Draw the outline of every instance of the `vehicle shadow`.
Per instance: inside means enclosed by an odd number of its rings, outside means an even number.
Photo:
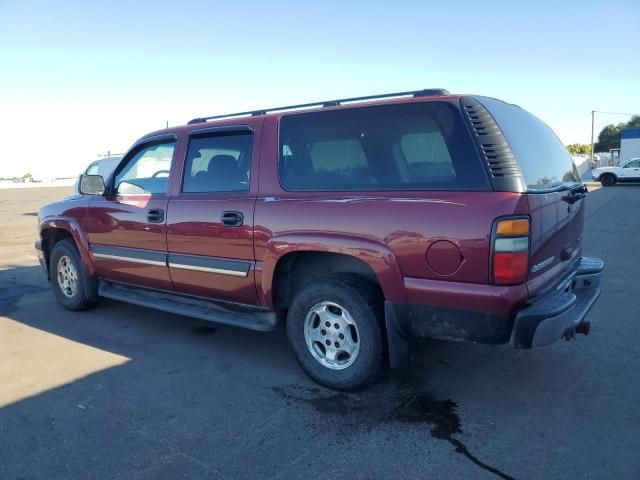
[[[79,478],[89,471],[91,478],[116,478],[142,466],[143,478],[201,478],[205,475],[262,478],[280,474],[284,465],[295,465],[298,457],[310,455],[310,445],[323,444],[332,452],[346,443],[354,447],[362,436],[377,430],[394,432],[410,424],[423,437],[444,440],[478,467],[491,471],[495,469],[476,457],[461,441],[462,426],[457,403],[445,395],[457,393],[439,380],[456,373],[464,356],[480,371],[510,362],[514,352],[470,345],[465,354],[461,345],[421,340],[411,368],[401,371],[385,371],[377,383],[362,391],[347,395],[317,386],[301,372],[289,350],[284,329],[268,333],[246,331],[103,299],[97,308],[83,312],[68,312],[58,306],[39,267],[17,267],[0,271],[0,326],[7,337],[16,336],[13,348],[30,350],[2,352],[4,367],[0,370],[7,388],[0,398],[0,479],[43,475],[49,478]],[[325,422],[339,424],[335,430],[322,427]],[[475,380],[467,377],[464,383],[473,388]],[[322,463],[314,467],[322,471],[331,465]],[[9,350],[12,345],[1,342]]]
[[[58,306],[39,267],[10,267],[0,271],[0,393],[0,478],[36,477],[55,478],[257,478],[309,476],[310,472],[357,472],[369,478],[398,476],[397,463],[375,459],[401,458],[405,477],[422,478],[443,464],[451,478],[475,477],[479,468],[497,477],[531,477],[529,458],[538,458],[535,468],[560,465],[569,477],[584,473],[625,476],[623,468],[631,463],[621,447],[604,462],[562,449],[548,449],[544,438],[552,430],[554,443],[579,446],[580,451],[598,451],[602,437],[618,445],[630,444],[634,433],[610,392],[614,381],[620,389],[620,349],[605,341],[612,328],[604,320],[616,307],[614,296],[603,295],[590,317],[604,326],[594,339],[581,339],[532,351],[518,351],[511,348],[428,340],[412,340],[413,356],[410,367],[399,371],[385,370],[378,381],[363,391],[347,394],[320,388],[302,373],[289,350],[284,329],[262,334],[105,300],[94,310],[70,313]],[[618,195],[617,186],[599,189],[589,194],[588,212],[596,213]],[[632,269],[621,271],[627,282],[640,281]],[[583,418],[608,418],[595,426]],[[526,455],[514,454],[515,442]],[[588,364],[589,376],[582,374]]]

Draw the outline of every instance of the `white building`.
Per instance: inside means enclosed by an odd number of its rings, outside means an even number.
[[[633,158],[640,158],[640,128],[633,128],[629,129],[622,129],[621,134],[620,163],[625,162]]]

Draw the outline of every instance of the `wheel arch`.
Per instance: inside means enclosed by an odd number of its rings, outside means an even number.
[[[349,273],[357,275],[380,287],[386,300],[404,301],[406,297],[403,280],[393,252],[383,244],[369,239],[343,235],[325,234],[291,234],[274,237],[268,243],[265,257],[262,263],[262,272],[257,278],[258,293],[263,303],[273,309],[286,308],[297,288],[306,278],[313,278],[336,273]]]
[[[68,218],[58,218],[56,219],[50,218],[42,221],[39,228],[43,255],[44,255],[48,274],[50,275],[49,268],[50,256],[55,244],[64,239],[70,239],[74,242],[82,260],[90,274],[94,274],[94,268],[89,253],[89,246],[85,235],[76,220]]]

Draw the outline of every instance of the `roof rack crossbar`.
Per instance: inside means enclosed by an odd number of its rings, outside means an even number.
[[[316,102],[264,109],[241,112],[236,113],[195,118],[189,121],[188,125],[203,123],[212,120],[227,118],[247,116],[260,116],[270,113],[316,107],[330,107],[337,106],[344,103],[352,103],[364,101],[407,96],[419,97],[448,95],[449,93],[446,89],[432,88],[413,91],[408,91],[349,98]]]

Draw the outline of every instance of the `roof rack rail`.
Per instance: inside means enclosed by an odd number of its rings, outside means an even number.
[[[256,116],[265,115],[269,113],[313,107],[331,107],[346,103],[350,103],[387,98],[410,96],[416,97],[435,96],[450,95],[446,89],[432,88],[413,91],[400,92],[374,95],[341,99],[301,104],[266,109],[249,111],[220,115],[195,118],[189,121],[188,125],[204,123],[210,120],[247,116]]]

